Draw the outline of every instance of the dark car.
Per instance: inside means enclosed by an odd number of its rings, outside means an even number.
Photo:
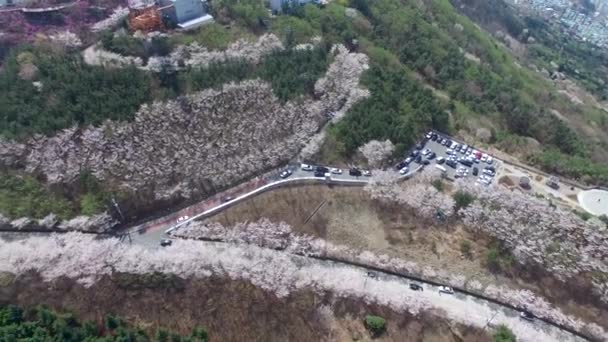
[[[423,141],[420,143],[416,144],[416,149],[419,150],[423,149],[425,145],[425,143],[427,142]]]
[[[533,321],[535,317],[532,313],[529,312],[524,310],[520,312],[520,316],[521,318],[529,321]]]
[[[421,155],[417,155],[419,156],[416,156],[415,160],[414,160],[416,163],[420,164],[422,160],[422,156]]]
[[[317,166],[316,169],[317,173],[318,172],[326,173],[329,172],[329,169],[326,167],[321,166]]]
[[[314,177],[323,177],[325,176],[325,172],[319,171],[315,171],[314,173]]]
[[[425,165],[429,165],[430,163],[430,161],[426,159],[422,161],[421,164]]]
[[[222,198],[222,202],[228,202],[234,199],[234,197],[230,196],[226,196]]]
[[[477,167],[473,167],[472,174],[473,176],[477,176],[479,172],[479,169]]]
[[[462,159],[458,161],[460,162],[460,163],[464,165],[470,167],[474,163],[469,160],[465,159]]]
[[[416,291],[423,291],[423,290],[422,286],[419,285],[414,283],[410,283],[409,286],[410,289]]]
[[[446,165],[447,165],[455,169],[457,167],[457,163],[453,160],[448,160],[447,162],[446,160]]]
[[[434,152],[432,152],[427,155],[427,159],[430,160],[434,159],[436,157],[436,153]]]
[[[288,176],[292,175],[292,171],[289,169],[287,169],[285,170],[280,173],[280,177],[284,179],[285,178],[290,177]]]
[[[494,166],[485,166],[485,169],[489,170],[493,172],[494,172],[496,171]]]
[[[349,171],[349,175],[351,176],[355,176],[357,177],[362,175],[362,172],[356,168],[351,168]]]
[[[368,271],[366,274],[369,278],[375,279],[379,276],[374,272]]]
[[[160,245],[164,247],[167,246],[168,246],[172,244],[172,240],[168,239],[163,239],[160,241]]]
[[[433,141],[437,141],[438,140],[438,136],[436,134],[432,134],[431,136],[431,140]]]
[[[401,170],[403,168],[408,165],[405,161],[403,161],[395,165],[395,169],[397,170]]]

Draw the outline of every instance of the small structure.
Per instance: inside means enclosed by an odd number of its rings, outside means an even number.
[[[154,5],[148,7],[142,8],[131,8],[129,14],[129,28],[134,31],[139,31],[150,32],[158,30],[163,28],[163,23],[158,8]]]
[[[530,183],[530,178],[526,176],[521,176],[519,180],[519,186],[524,189],[528,190],[531,188]]]
[[[559,188],[559,178],[555,177],[556,176],[552,176],[548,178],[546,182],[546,185],[556,190],[560,189]]]

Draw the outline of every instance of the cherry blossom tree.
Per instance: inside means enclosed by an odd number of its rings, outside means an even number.
[[[359,148],[359,150],[367,160],[370,167],[375,168],[380,167],[385,160],[393,154],[395,147],[390,140],[386,140],[382,142],[377,140],[373,140],[368,142]]]

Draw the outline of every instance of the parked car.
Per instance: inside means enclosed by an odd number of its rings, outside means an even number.
[[[453,149],[447,148],[449,149],[445,149],[447,150],[445,151],[447,155],[454,155],[455,153]]]
[[[486,161],[487,164],[492,165],[493,163],[493,158],[492,156],[488,156],[487,160]]]
[[[431,152],[426,156],[428,160],[431,160],[435,158],[436,157],[436,153],[435,152]]]
[[[435,134],[433,134],[430,139],[433,141],[439,141],[438,138],[439,137]]]
[[[533,321],[535,317],[532,313],[529,312],[524,310],[520,312],[520,316],[521,318],[529,321]]]
[[[472,166],[473,163],[470,160],[466,159],[462,159],[458,161],[460,162],[460,163],[464,165],[469,167]]]
[[[416,291],[423,291],[423,290],[422,286],[419,285],[415,283],[410,283],[409,286],[410,289]]]
[[[332,174],[341,174],[344,172],[341,169],[337,168],[331,168],[330,171]]]
[[[301,164],[301,170],[306,171],[313,171],[314,169],[312,165],[305,164]]]
[[[361,171],[356,168],[351,168],[349,171],[349,175],[351,176],[355,176],[357,177],[362,175]]]
[[[400,162],[395,165],[395,169],[398,170],[399,170],[407,166],[409,164],[404,161],[403,161],[401,162]]]
[[[374,279],[375,279],[379,276],[374,272],[368,271],[366,274],[367,277]]]
[[[424,160],[422,160],[421,163],[423,165],[429,165],[430,163],[430,161],[426,159]]]
[[[370,177],[371,177],[371,171],[367,170],[363,170],[362,172],[363,176]]]
[[[425,156],[430,153],[431,153],[431,150],[427,148],[427,149],[424,150],[420,153],[424,156]]]
[[[451,287],[447,286],[439,286],[439,292],[442,293],[450,294],[454,294],[454,290]]]
[[[319,171],[315,171],[314,173],[314,177],[325,177],[325,172]]]
[[[292,176],[292,171],[289,169],[287,169],[285,170],[280,173],[280,177],[284,179],[284,178],[288,178],[291,174]]]
[[[445,162],[445,158],[441,157],[437,157],[436,162],[438,164],[443,164]]]
[[[321,172],[325,173],[329,172],[329,168],[322,166],[317,166],[316,169],[317,172]]]
[[[448,146],[448,140],[444,138],[441,142],[442,145],[444,146]]]
[[[462,148],[461,146],[460,151],[461,153],[465,153],[467,151],[468,147],[468,145],[464,144],[466,145],[462,145]]]
[[[474,176],[478,176],[479,172],[479,169],[477,167],[473,167],[472,174]]]
[[[234,199],[234,197],[230,196],[226,196],[222,198],[222,202],[228,202]]]
[[[410,155],[410,156],[415,158],[416,157],[420,154],[420,150],[416,149],[412,151]]]
[[[455,142],[453,142],[450,147],[453,150],[458,150],[460,146],[459,143]]]
[[[484,169],[483,172],[484,175],[487,175],[492,177],[495,176],[495,172],[491,170],[487,169]]]
[[[417,144],[416,144],[415,148],[418,150],[422,150],[424,147],[426,143],[426,141],[423,141],[421,142]]]
[[[413,157],[407,157],[404,161],[404,164],[405,162],[407,166],[409,164],[413,161]]]
[[[488,155],[485,153],[483,153],[481,157],[481,162],[486,162],[488,158]]]
[[[446,165],[450,166],[450,167],[455,169],[457,166],[457,165],[456,161],[452,160],[448,160],[447,162],[446,160]]]
[[[409,172],[409,168],[406,166],[407,167],[403,167],[399,172],[400,174],[404,175],[408,173]]]
[[[425,136],[426,139],[431,139],[432,137],[432,133],[434,132],[428,132]]]
[[[168,239],[163,239],[160,241],[160,245],[163,247],[170,246],[172,244],[172,240]]]
[[[179,223],[188,219],[189,219],[189,216],[185,215],[187,216],[182,216],[178,218],[177,222]]]
[[[419,155],[415,158],[415,162],[419,164],[420,164],[422,160],[422,156],[420,155]]]

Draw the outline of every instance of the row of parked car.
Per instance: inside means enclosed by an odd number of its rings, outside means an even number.
[[[329,174],[341,175],[343,173],[342,169],[336,168],[330,168],[323,166],[315,166],[308,164],[301,164],[300,167],[302,171],[314,172],[314,177],[325,177]],[[371,172],[368,170],[363,170],[356,168],[349,168],[349,175],[357,177],[361,176],[365,176],[367,177],[371,176]],[[292,170],[286,170],[281,173],[281,178],[287,178],[292,174]]]

